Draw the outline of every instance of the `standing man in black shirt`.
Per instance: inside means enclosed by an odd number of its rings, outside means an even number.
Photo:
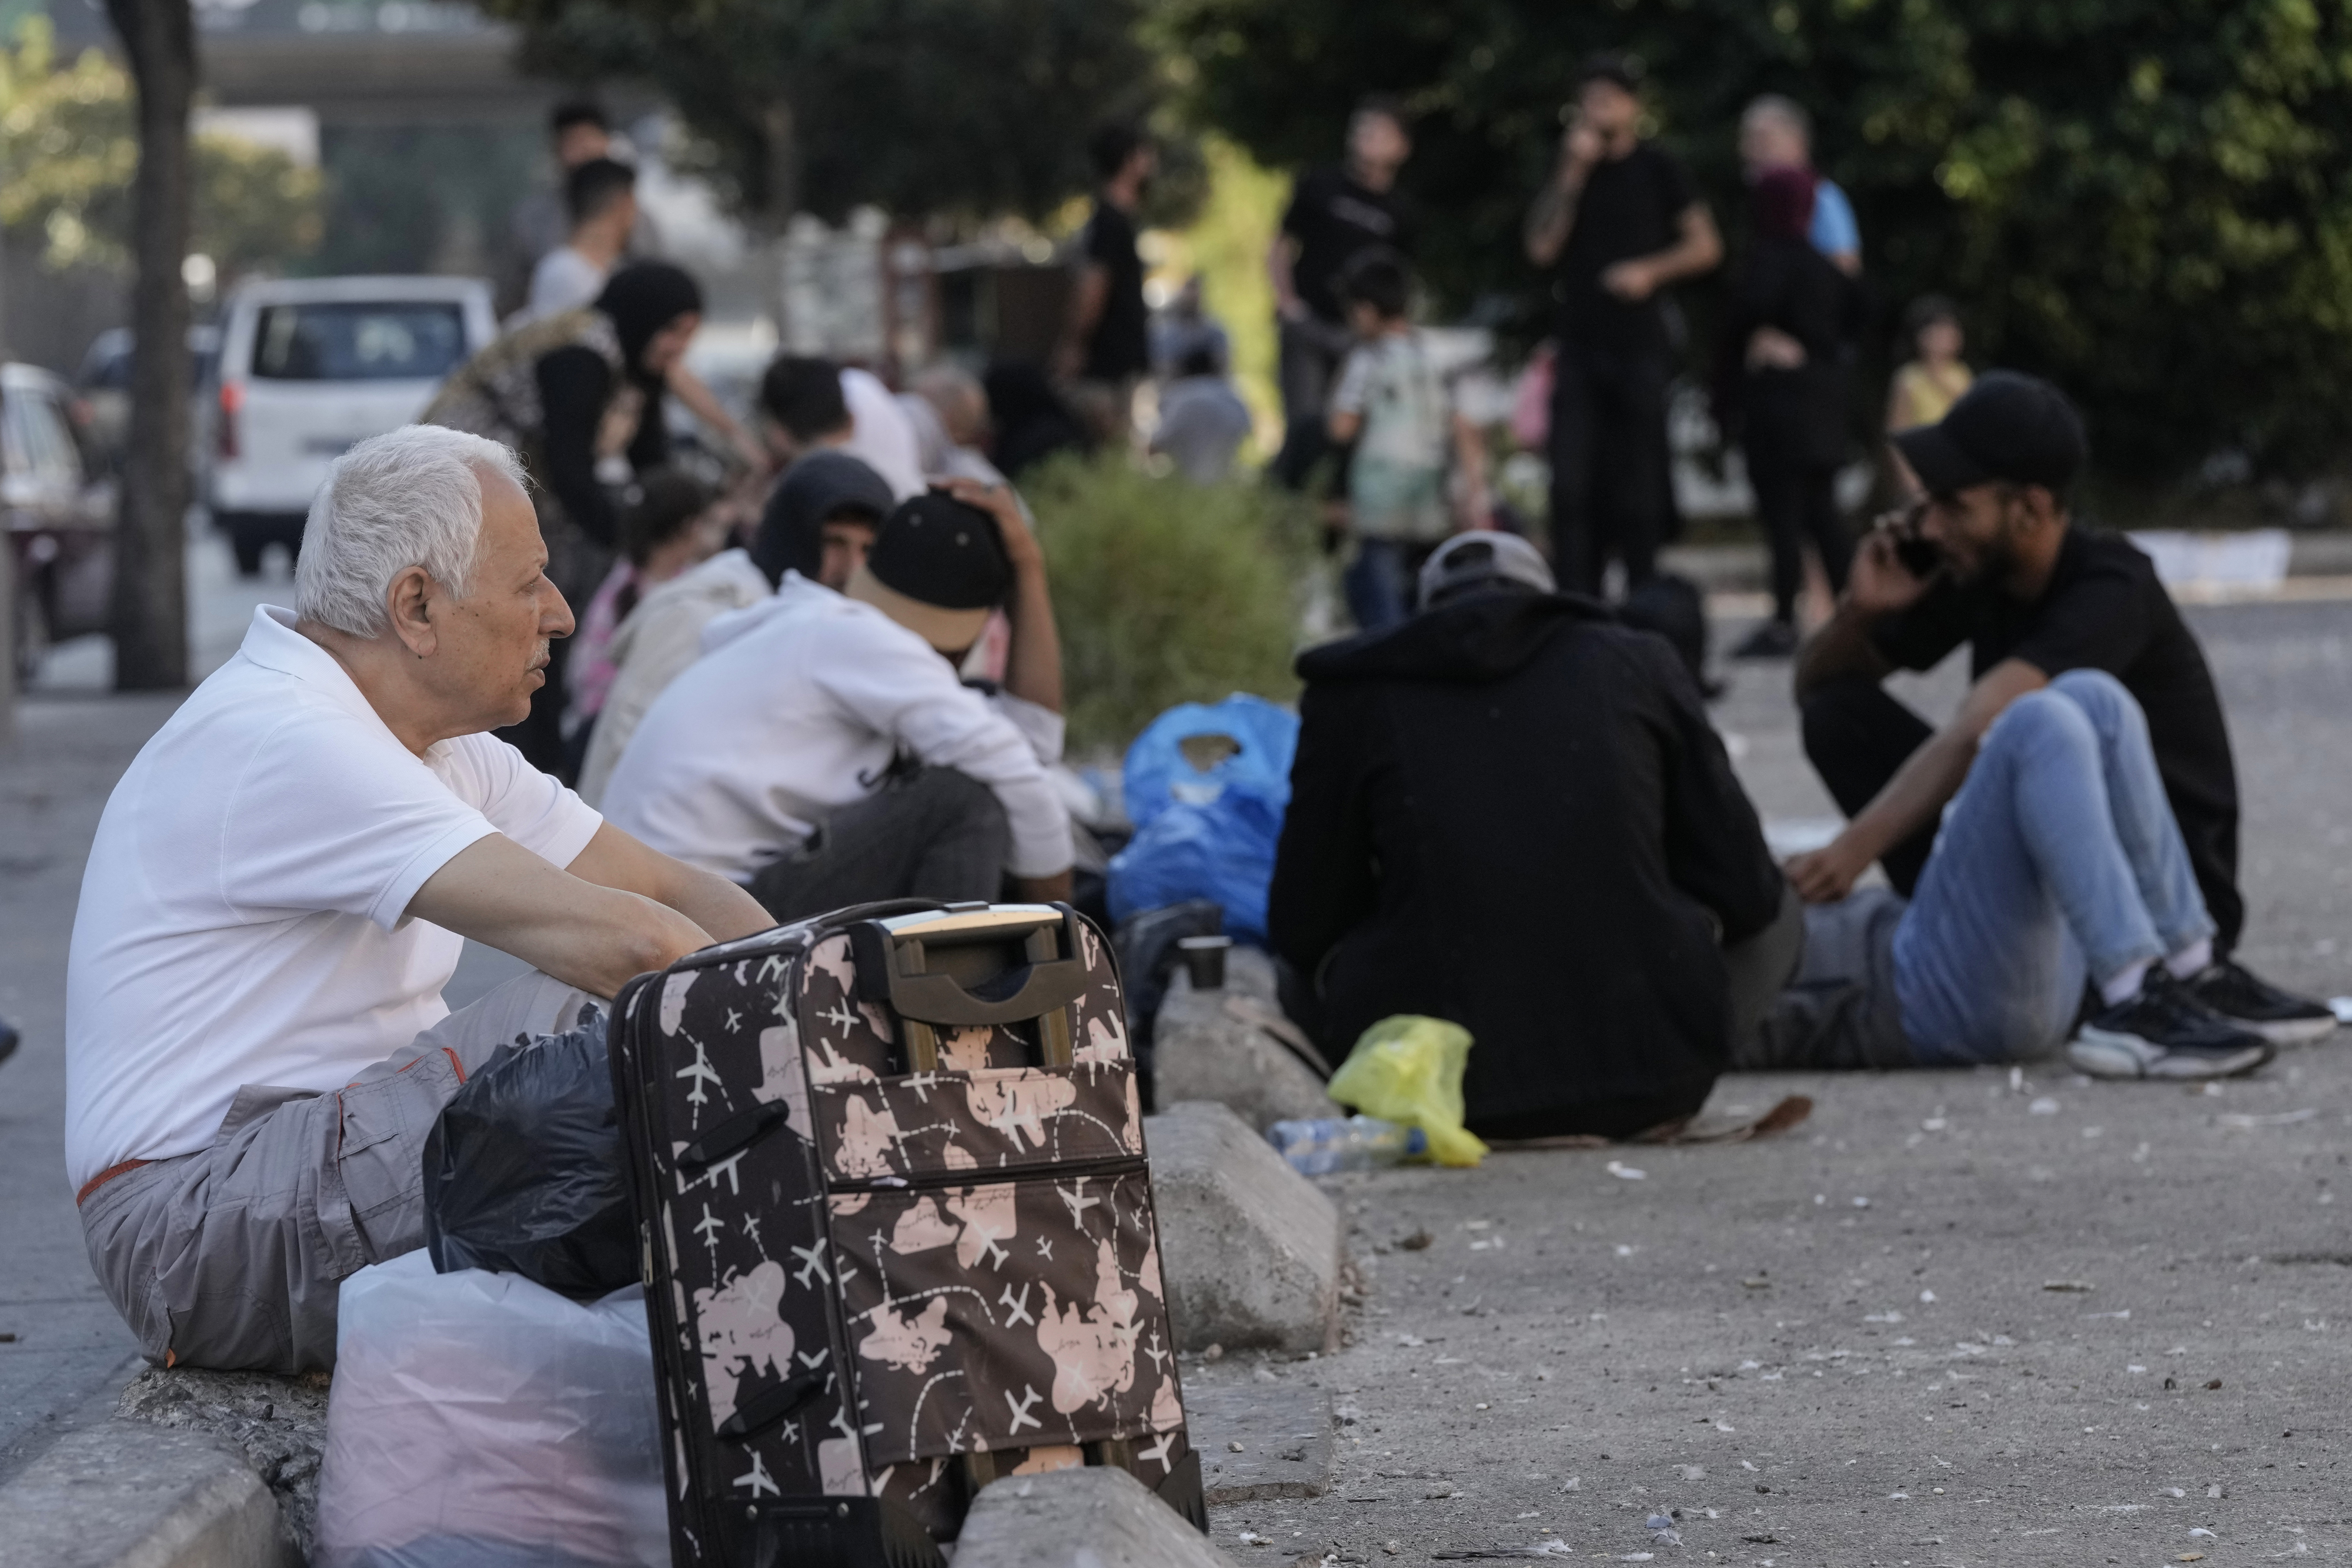
[[[1362,100],[1350,119],[1343,162],[1300,178],[1266,261],[1278,314],[1281,388],[1286,419],[1285,444],[1274,465],[1276,477],[1294,488],[1303,484],[1329,447],[1326,428],[1328,399],[1353,341],[1338,281],[1359,254],[1382,246],[1410,259],[1414,235],[1413,213],[1394,182],[1412,148],[1402,109],[1393,99],[1374,96]]]
[[[2210,947],[2180,978],[2195,1002],[2280,1044],[2315,1039],[2335,1027],[2328,1009],[2265,983],[2230,957],[2243,925],[2244,902],[2237,885],[2238,799],[2230,742],[2217,691],[2201,651],[2146,557],[2122,537],[2071,527],[2065,497],[2086,452],[2079,416],[2054,386],[2011,371],[1984,375],[1938,423],[1901,433],[1893,439],[1928,494],[1902,523],[1881,527],[1864,541],[1852,583],[1833,617],[1801,652],[1795,678],[1808,757],[1851,821],[1833,842],[1790,862],[1790,880],[1810,902],[1841,900],[1873,861],[1882,861],[1895,889],[1908,896],[1927,860],[1944,808],[1968,777],[1985,733],[2011,703],[2072,670],[2101,670],[2116,679],[2145,715],[2148,742],[2202,899],[2217,929]],[[1970,645],[1974,683],[1957,716],[1938,730],[1880,687],[1895,668],[1930,669],[1964,641]]]
[[[1550,427],[1551,507],[1555,569],[1568,590],[1597,592],[1607,556],[1612,549],[1623,559],[1630,587],[1651,579],[1669,509],[1666,405],[1674,365],[1662,289],[1715,268],[1723,254],[1710,214],[1675,159],[1639,138],[1641,67],[1628,56],[1602,55],[1587,63],[1554,173],[1528,213],[1525,231],[1526,254],[1539,267],[1558,267],[1561,307]]]
[[[1093,405],[1085,412],[1110,423],[1099,434],[1117,435],[1126,430],[1134,386],[1150,367],[1149,315],[1143,294],[1144,268],[1138,251],[1135,215],[1144,191],[1156,171],[1156,151],[1140,130],[1130,123],[1100,126],[1089,140],[1089,154],[1100,183],[1094,208],[1080,239],[1080,267],[1057,369],[1064,378],[1076,382],[1081,402]]]

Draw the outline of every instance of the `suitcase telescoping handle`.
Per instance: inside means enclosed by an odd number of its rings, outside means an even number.
[[[929,1071],[937,1065],[934,1027],[981,1027],[1039,1019],[1047,1066],[1071,1065],[1070,1007],[1086,990],[1089,977],[1078,943],[1076,913],[1062,905],[950,905],[936,913],[861,922],[849,929],[859,999],[887,1004],[906,1026],[911,1068]],[[928,968],[927,950],[1006,940],[1023,937],[1026,963],[971,988],[954,977]]]

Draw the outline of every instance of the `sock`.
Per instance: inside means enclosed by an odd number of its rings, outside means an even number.
[[[2207,936],[2182,948],[2166,959],[2166,967],[2175,977],[2186,980],[2190,978],[2210,966],[2213,960],[2211,939]]]
[[[2129,965],[2101,984],[2100,992],[2103,1001],[2110,1007],[2129,999],[2137,994],[2152,960],[2143,959]]]

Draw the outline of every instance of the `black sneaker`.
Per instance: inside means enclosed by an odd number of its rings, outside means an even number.
[[[1777,620],[1768,620],[1758,626],[1728,653],[1731,659],[1742,661],[1788,658],[1795,653],[1800,641],[1793,624]]]
[[[2329,1007],[2272,986],[2232,959],[2224,956],[2189,979],[2188,989],[2208,1009],[2281,1046],[2310,1043],[2333,1032],[2337,1021]]]
[[[2276,1048],[2259,1035],[2208,1008],[2159,964],[2151,967],[2137,996],[2101,1009],[2085,1018],[2066,1050],[2067,1061],[2080,1071],[2099,1078],[2185,1081],[2232,1077],[2254,1071],[2273,1058]]]

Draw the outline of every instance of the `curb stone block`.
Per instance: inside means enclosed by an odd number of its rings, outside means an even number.
[[[284,1534],[277,1505],[268,1488],[245,1461],[195,1433],[169,1431],[119,1420],[67,1436],[0,1490],[0,1568],[300,1568],[302,1555]]]
[[[1202,1457],[1206,1500],[1213,1507],[1247,1500],[1321,1496],[1331,1487],[1336,1446],[1332,1398],[1324,1389],[1287,1380],[1272,1383],[1211,1382],[1196,1375],[1186,1380],[1184,1402],[1191,1444]]]
[[[1115,1467],[1080,1467],[1034,1475],[1007,1477],[983,1489],[973,1502],[956,1545],[954,1568],[1237,1568],[1234,1561],[1125,1470]]]
[[[1278,1120],[1345,1116],[1346,1113],[1326,1097],[1320,1079],[1249,1015],[1260,1009],[1280,1016],[1273,996],[1272,962],[1255,949],[1235,948],[1228,956],[1228,985],[1219,991],[1194,991],[1181,968],[1172,977],[1153,1028],[1155,1094],[1163,1106],[1189,1101],[1219,1101],[1261,1134]]]
[[[1223,1104],[1194,1101],[1146,1119],[1146,1135],[1160,1230],[1162,1267],[1173,1333],[1181,1350],[1264,1348],[1296,1352],[1336,1349],[1341,1237],[1339,1215],[1328,1197],[1288,1166],[1265,1141]]]
[[[330,1379],[323,1372],[292,1378],[265,1373],[149,1368],[131,1380],[120,1396],[116,1411],[121,1419],[198,1433],[243,1458],[274,1495],[287,1536],[300,1553],[310,1552],[314,1535],[320,1463],[326,1432]]]

